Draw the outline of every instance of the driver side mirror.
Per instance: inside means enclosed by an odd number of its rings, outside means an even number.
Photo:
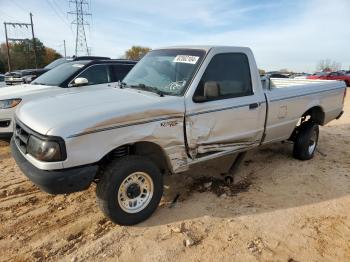
[[[219,97],[220,95],[220,88],[218,83],[214,81],[209,81],[204,83],[203,94],[203,96],[199,95],[198,95],[193,98],[194,102],[203,102],[215,99]]]
[[[88,80],[88,79],[81,77],[79,77],[75,79],[74,80],[72,84],[72,86],[77,87],[87,85],[89,83]]]

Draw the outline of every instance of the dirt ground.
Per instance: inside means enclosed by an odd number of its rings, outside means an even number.
[[[40,191],[21,174],[10,154],[8,143],[0,142],[0,261],[83,261],[243,261],[350,261],[350,98],[348,94],[344,116],[340,120],[334,121],[321,129],[318,150],[313,160],[303,162],[291,158],[291,144],[277,144],[265,147],[249,152],[239,171],[239,176],[245,178],[239,187],[231,188],[223,187],[220,183],[221,175],[228,167],[233,157],[227,157],[196,166],[184,174],[171,176],[166,179],[165,194],[159,208],[151,218],[139,225],[128,227],[115,225],[106,220],[95,204],[94,186],[87,191],[68,195],[51,196]],[[175,204],[170,203],[180,194]]]

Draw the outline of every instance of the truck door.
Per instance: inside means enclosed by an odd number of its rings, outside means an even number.
[[[258,86],[257,84],[260,80],[256,67],[250,66],[254,61],[253,56],[249,57],[243,53],[209,53],[206,60],[208,66],[202,65],[205,69],[200,78],[191,99],[186,97],[185,101],[186,105],[186,129],[187,143],[191,157],[196,158],[210,154],[224,152],[233,152],[245,148],[256,146],[260,143],[263,134],[266,109],[265,97],[260,82]],[[251,76],[255,76],[254,80]]]

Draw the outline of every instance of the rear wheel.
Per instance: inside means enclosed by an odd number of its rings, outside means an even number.
[[[98,205],[105,215],[109,217],[115,223],[123,225],[132,225],[143,221],[149,217],[157,208],[163,193],[163,182],[161,173],[155,164],[146,158],[139,156],[127,156],[113,162],[105,167],[101,179],[97,185],[96,193]]]
[[[317,124],[310,122],[305,122],[307,123],[303,123],[299,130],[299,131],[296,136],[293,151],[293,156],[298,159],[301,160],[308,160],[312,158],[313,158],[317,146],[319,134],[319,128]]]

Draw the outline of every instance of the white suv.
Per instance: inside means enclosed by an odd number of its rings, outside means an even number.
[[[17,107],[27,101],[53,95],[77,92],[85,92],[93,89],[110,88],[116,86],[113,84],[123,79],[124,77],[136,63],[135,61],[125,60],[109,60],[86,60],[74,61],[62,64],[40,76],[29,84],[5,87],[0,89],[0,138],[11,138],[13,131],[13,119],[14,113]]]

